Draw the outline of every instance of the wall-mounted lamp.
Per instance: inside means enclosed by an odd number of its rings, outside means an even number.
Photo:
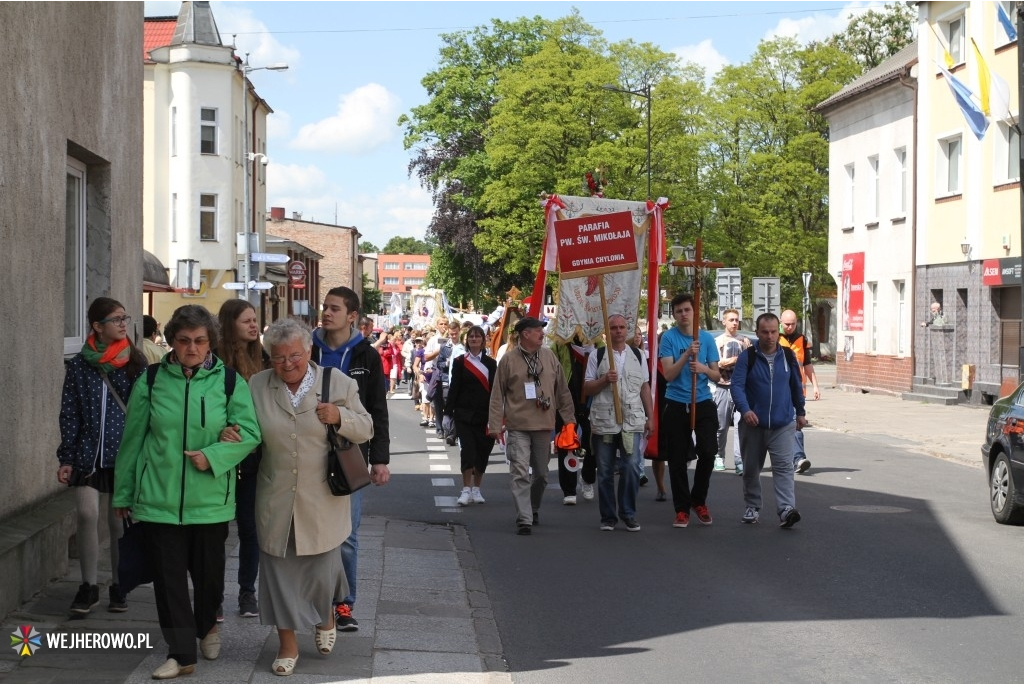
[[[965,237],[964,242],[962,242],[960,246],[962,254],[965,258],[969,258],[971,251],[971,246],[969,242],[967,242]]]

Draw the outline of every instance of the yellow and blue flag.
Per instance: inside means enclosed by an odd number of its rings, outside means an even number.
[[[979,140],[983,139],[989,125],[988,119],[979,105],[975,102],[973,93],[967,86],[957,79],[942,65],[937,65],[944,77],[971,130]]]

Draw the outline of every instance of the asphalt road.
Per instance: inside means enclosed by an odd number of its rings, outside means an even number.
[[[553,468],[539,526],[529,538],[514,535],[514,515],[502,453],[495,451],[482,489],[488,503],[461,509],[453,506],[459,480],[457,450],[428,440],[408,399],[392,399],[392,484],[368,493],[363,508],[370,514],[466,526],[481,567],[514,682],[1021,682],[1020,644],[1024,629],[1024,529],[995,525],[988,509],[986,483],[980,470],[845,434],[808,430],[807,447],[815,468],[798,478],[797,499],[803,519],[793,530],[780,530],[774,523],[770,476],[764,476],[765,507],[760,525],[740,524],[743,507],[740,479],[730,472],[714,473],[708,502],[715,523],[674,530],[671,502],[655,503],[653,484],[641,490],[638,533],[599,531],[596,501],[563,507]]]

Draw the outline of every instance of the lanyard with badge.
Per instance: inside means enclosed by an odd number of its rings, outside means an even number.
[[[541,390],[540,381],[540,375],[542,368],[539,361],[539,351],[531,355],[520,348],[527,366],[528,375],[533,380],[527,381],[524,385],[525,397],[529,400],[535,400],[538,408],[547,411],[551,405],[551,398],[545,396]]]

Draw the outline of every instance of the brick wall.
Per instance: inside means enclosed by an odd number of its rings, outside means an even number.
[[[346,286],[361,294],[361,283],[357,282],[357,251],[359,232],[355,227],[340,226],[293,219],[270,219],[266,229],[268,233],[295,241],[324,256],[319,265],[319,274],[321,278],[322,292],[338,286]]]
[[[856,353],[848,363],[841,351],[837,360],[837,384],[841,387],[876,390],[896,394],[904,392],[910,392],[912,388],[913,362],[912,358]]]

